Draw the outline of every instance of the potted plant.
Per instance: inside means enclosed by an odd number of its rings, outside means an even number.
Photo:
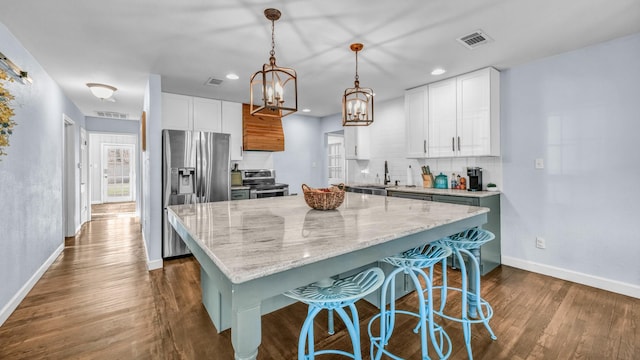
[[[488,183],[487,186],[487,191],[498,191],[497,186],[495,183]]]

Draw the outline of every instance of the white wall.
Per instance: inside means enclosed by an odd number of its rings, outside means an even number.
[[[508,264],[635,296],[640,298],[640,233],[636,228],[640,212],[640,152],[637,147],[640,130],[640,33],[608,42],[515,67],[502,73],[502,145],[504,180],[502,203],[502,241],[503,261]],[[546,239],[546,250],[535,248],[536,235]],[[535,158],[544,159],[546,167],[541,170],[534,169]]]
[[[156,74],[150,74],[145,93],[143,108],[146,113],[146,138],[147,149],[142,154],[142,189],[141,208],[142,230],[147,258],[147,266],[149,270],[157,269],[162,267],[162,199],[162,167],[161,90],[161,76]]]
[[[0,36],[1,52],[30,74],[34,83],[26,86],[18,82],[6,83],[5,87],[16,97],[12,104],[15,113],[14,120],[17,124],[9,140],[11,145],[5,151],[9,154],[0,158],[0,228],[2,232],[0,240],[0,325],[2,324],[61,251],[64,245],[62,202],[62,155],[63,113],[75,122],[73,141],[75,149],[73,163],[79,162],[79,133],[84,124],[84,117],[77,107],[71,103],[58,86],[4,25],[0,23]],[[76,192],[75,226],[79,228],[80,214],[79,185]],[[79,169],[74,165],[75,184],[79,184]]]

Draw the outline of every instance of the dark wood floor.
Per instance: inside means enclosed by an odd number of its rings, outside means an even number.
[[[65,250],[0,329],[0,359],[233,359],[229,330],[217,335],[200,301],[199,266],[191,257],[167,261],[163,269],[147,272],[139,222],[132,214],[131,204],[117,204],[110,207],[94,208],[94,221],[86,225],[79,236],[67,239]],[[508,267],[502,266],[483,278],[483,295],[493,306],[495,314],[491,324],[499,340],[493,342],[482,326],[474,325],[472,341],[475,359],[640,359],[640,300]],[[306,315],[306,308],[299,303],[263,317],[263,339],[258,359],[295,359],[298,330]],[[413,319],[401,319],[399,325],[407,331],[394,334],[390,347],[401,356],[417,360],[418,342],[408,329],[414,325]],[[344,328],[337,322],[336,335],[326,336],[326,317],[321,317],[317,329],[317,346],[350,347]],[[451,359],[467,359],[459,324],[441,321],[452,338],[454,349]],[[357,306],[361,315],[363,352],[368,359],[369,345],[366,326],[376,309],[363,301]],[[409,295],[402,299],[399,306],[412,309],[416,297]],[[113,213],[116,206],[122,213]],[[450,305],[458,303],[452,299]]]

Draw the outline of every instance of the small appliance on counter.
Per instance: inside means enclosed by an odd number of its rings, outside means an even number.
[[[448,187],[448,177],[441,172],[440,174],[435,177],[435,184],[434,188],[439,189],[447,189]]]
[[[476,167],[468,167],[467,170],[467,174],[469,179],[468,186],[468,191],[481,191],[482,189],[482,168]]]
[[[242,186],[242,176],[240,171],[238,168],[238,163],[234,164],[234,167],[231,172],[231,186]]]

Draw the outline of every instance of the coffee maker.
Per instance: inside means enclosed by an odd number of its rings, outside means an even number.
[[[467,175],[469,179],[468,186],[468,191],[481,191],[482,189],[482,168],[476,167],[468,167],[467,170]]]

